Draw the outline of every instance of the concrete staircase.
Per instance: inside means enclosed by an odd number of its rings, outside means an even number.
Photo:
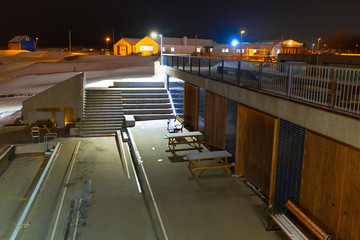
[[[80,137],[87,137],[108,136],[115,135],[115,131],[125,126],[124,115],[133,115],[136,121],[163,119],[166,119],[174,116],[172,106],[169,97],[167,89],[165,88],[157,82],[153,85],[149,82],[147,82],[145,87],[143,82],[137,86],[133,81],[129,84],[124,83],[111,88],[87,88],[85,101],[84,116],[80,124]]]

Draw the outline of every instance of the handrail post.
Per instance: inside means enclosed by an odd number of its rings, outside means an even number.
[[[201,58],[199,56],[198,67],[198,75],[200,75],[200,70]]]
[[[177,69],[179,69],[179,56],[176,56],[177,60]]]
[[[287,90],[287,96],[289,97],[291,96],[292,80],[293,67],[291,64],[289,67],[288,81]]]
[[[182,57],[183,61],[183,71],[185,71],[185,57]]]
[[[337,71],[338,70],[334,69],[334,73],[332,81],[331,92],[331,96],[330,109],[333,109],[335,104],[336,87],[336,85]]]
[[[221,74],[221,79],[223,82],[224,68],[224,61],[222,58],[222,66],[221,64],[222,68],[220,69],[222,69]]]
[[[259,69],[258,84],[259,84],[258,86],[258,90],[261,91],[262,89],[262,76],[263,66],[263,62],[260,62]]]
[[[209,72],[208,73],[210,74],[208,74],[210,78],[211,72],[211,58],[209,58]]]
[[[174,56],[171,56],[171,66],[173,69]]]
[[[240,84],[240,73],[241,65],[241,61],[238,61],[237,72],[237,80],[239,86]]]
[[[191,61],[189,61],[190,65],[190,73],[192,73],[192,58],[191,56],[189,60]]]

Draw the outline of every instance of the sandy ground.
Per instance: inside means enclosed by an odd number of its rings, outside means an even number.
[[[33,52],[8,50],[0,51],[0,127],[5,125],[14,123],[15,119],[21,117],[21,113],[22,101],[55,85],[81,72],[85,72],[87,77],[87,83],[96,86],[103,84],[111,85],[111,81],[127,78],[137,78],[152,77],[154,70],[154,61],[157,59],[153,57],[141,57],[131,56],[127,57],[111,56],[91,56],[71,55],[65,52],[43,52],[45,51]]]

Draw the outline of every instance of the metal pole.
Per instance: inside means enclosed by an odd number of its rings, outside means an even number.
[[[163,46],[162,48],[163,42],[163,37],[161,33],[160,38],[161,42],[160,51],[160,66],[162,64],[161,59],[162,61],[162,50]]]
[[[287,92],[287,96],[290,97],[291,95],[292,80],[293,66],[291,65],[290,64],[289,69],[288,81]]]
[[[69,32],[69,51],[71,54],[71,29]]]

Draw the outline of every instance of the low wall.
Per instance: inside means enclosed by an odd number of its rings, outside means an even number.
[[[82,117],[83,113],[83,108],[84,90],[86,79],[85,73],[81,73],[54,86],[24,101],[23,104],[22,112],[25,123],[31,124],[37,120],[44,120],[45,115],[47,120],[52,116],[50,120],[61,123],[73,122]],[[56,112],[62,112],[64,116],[64,119],[56,119]],[[61,117],[61,114],[57,115]]]

